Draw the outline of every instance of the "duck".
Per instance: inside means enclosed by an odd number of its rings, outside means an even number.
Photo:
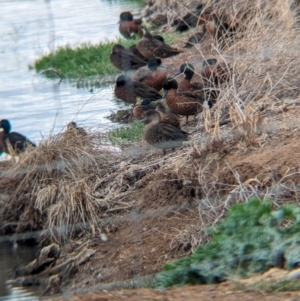
[[[182,52],[164,43],[164,42],[160,41],[153,37],[150,33],[146,33],[143,37],[136,45],[137,50],[146,58],[149,59],[153,57],[166,58],[172,56],[177,55]]]
[[[147,65],[147,61],[142,60],[141,58],[136,55],[132,53],[132,51],[125,49],[122,45],[118,44],[115,44],[113,48],[111,53],[110,54],[110,60],[113,65],[117,68],[122,71],[136,70],[142,67]]]
[[[131,80],[131,78],[125,75],[121,75],[116,79],[116,84],[114,89],[114,93],[116,97],[128,103],[134,104],[136,103],[136,99],[138,96],[142,98],[147,98],[153,101],[157,100],[162,98],[162,97],[158,92],[158,91],[142,83],[136,82]]]
[[[11,125],[8,119],[2,119],[0,122],[0,128],[4,129],[0,133],[0,153],[5,153],[10,154],[10,148],[8,145],[8,141],[11,146],[14,152],[14,153],[19,154],[23,152],[29,147],[36,147],[36,145],[27,138],[21,134],[16,132],[11,132]]]
[[[204,97],[192,92],[177,92],[178,86],[177,81],[173,78],[167,78],[163,84],[164,93],[163,98],[166,97],[166,102],[168,106],[175,114],[182,115],[186,116],[186,124],[188,124],[188,118],[191,114],[195,116],[203,110],[203,105],[206,104],[210,108],[212,107],[212,103],[210,100],[206,101]]]
[[[203,81],[205,85],[210,86],[218,86],[218,85],[230,80],[231,76],[231,70],[230,66],[225,64],[226,63],[218,63],[216,59],[212,58],[213,59],[208,59],[204,61],[202,65],[202,69],[200,73]]]
[[[200,29],[195,33],[194,33],[189,37],[187,42],[186,43],[183,47],[186,48],[190,48],[194,46],[195,44],[199,44],[203,40],[206,33],[206,30],[204,26],[202,25]]]
[[[162,89],[162,85],[165,79],[167,78],[168,74],[167,72],[160,70],[157,69],[160,68],[165,68],[167,67],[162,64],[162,62],[160,58],[152,57],[148,62],[148,67],[149,71],[151,72],[140,77],[135,79],[135,81],[137,81],[141,83],[143,83],[159,91]]]
[[[179,32],[183,32],[188,30],[192,27],[196,27],[199,22],[199,17],[203,9],[204,5],[202,4],[201,4],[197,6],[194,11],[190,12],[189,12],[183,17],[174,21],[172,25],[176,25],[176,31]]]
[[[137,49],[136,46],[136,44],[135,44],[130,47],[129,48],[128,50],[132,53],[137,56],[142,60],[146,62],[148,62],[148,59],[143,56],[142,55]],[[153,38],[159,40],[159,41],[164,42],[164,41],[163,37],[159,35],[155,35],[154,37],[153,35]]]
[[[180,92],[186,92],[190,91],[191,92],[195,92],[195,91],[199,92],[203,91],[203,85],[199,83],[191,83],[191,81],[194,75],[194,66],[191,64],[189,63],[185,63],[181,65],[179,70],[175,75],[175,76],[179,75],[184,74],[184,80],[183,80],[179,83],[178,90]]]
[[[133,115],[136,119],[140,120],[140,119],[144,118],[145,114],[146,111],[152,109],[156,109],[156,105],[152,103],[150,99],[146,98],[144,99],[143,99],[140,105],[136,105],[133,109]]]
[[[174,151],[176,147],[180,147],[184,141],[188,141],[188,134],[184,131],[169,124],[161,123],[161,118],[159,113],[155,110],[149,110],[145,113],[145,117],[141,121],[147,124],[144,130],[143,138],[148,143],[154,147],[158,148],[163,150],[163,155],[166,155],[166,150],[171,149]]]
[[[69,131],[73,133],[75,133],[75,135],[83,136],[87,136],[87,132],[82,127],[78,127],[76,122],[72,121],[73,122],[69,122],[67,126],[67,131]]]
[[[120,15],[119,27],[119,31],[124,38],[129,39],[135,38],[136,33],[138,36],[142,37],[143,35],[143,31],[141,26],[142,22],[142,19],[134,19],[132,14],[128,11],[124,12],[123,11]]]
[[[170,124],[171,125],[177,128],[180,128],[180,121],[178,117],[172,112],[168,112],[166,108],[162,103],[158,102],[156,105],[156,111],[158,111],[160,115],[161,118],[160,123]]]

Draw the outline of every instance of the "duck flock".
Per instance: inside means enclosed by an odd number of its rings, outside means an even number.
[[[162,149],[165,155],[167,149],[173,149],[182,145],[182,141],[188,141],[188,133],[181,129],[178,115],[185,116],[187,125],[189,116],[196,116],[204,107],[211,108],[216,101],[218,94],[218,85],[230,79],[230,72],[225,64],[219,63],[213,57],[204,60],[200,74],[202,78],[202,83],[191,83],[195,71],[193,65],[186,62],[181,65],[177,73],[171,76],[166,72],[162,60],[183,52],[165,43],[162,36],[143,31],[141,19],[134,19],[132,14],[127,11],[120,14],[119,31],[124,38],[129,39],[139,36],[140,40],[128,49],[119,44],[114,45],[110,57],[110,62],[117,68],[125,73],[117,77],[114,89],[115,96],[125,102],[133,105],[133,114],[135,118],[147,124],[144,130],[144,139],[154,147]],[[200,15],[202,6],[198,6],[193,14],[188,14],[178,21],[175,20],[173,25],[177,26],[176,31],[184,31],[196,25],[200,21],[205,23],[204,29],[219,41],[224,34],[233,33],[226,23],[221,23],[213,12]],[[9,154],[13,151],[16,155],[22,152],[28,147],[35,147],[35,144],[19,133],[11,132],[11,126],[9,120],[1,120],[0,125],[0,154],[4,152]],[[149,67],[148,73],[142,76],[129,76],[127,72],[136,70],[145,66]],[[77,127],[76,122],[71,122],[67,128],[82,129]],[[179,84],[174,77],[184,74],[184,78]],[[167,107],[160,100],[165,98]],[[187,45],[196,42],[190,39]],[[141,103],[137,104],[137,98],[141,98]],[[163,94],[159,93],[163,89]]]

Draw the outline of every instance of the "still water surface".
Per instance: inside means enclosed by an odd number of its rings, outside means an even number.
[[[112,110],[124,105],[114,101],[112,84],[95,89],[92,94],[87,89],[77,89],[75,81],[67,81],[57,84],[57,80],[49,80],[35,74],[34,70],[29,71],[28,66],[33,64],[36,59],[56,48],[65,44],[77,45],[83,42],[97,43],[101,40],[114,39],[119,36],[118,29],[119,13],[127,9],[138,13],[143,5],[142,1],[116,0],[81,0],[77,1],[65,0],[33,0],[5,1],[1,0],[0,5],[1,14],[0,23],[0,83],[0,118],[10,119],[14,130],[23,133],[36,143],[41,139],[41,135],[48,135],[51,129],[57,132],[70,121],[74,119],[78,123],[87,126],[95,126],[103,128],[110,122],[104,118]]]
[[[105,129],[111,123],[105,118],[111,110],[125,106],[114,100],[112,85],[105,85],[96,89],[91,93],[88,88],[76,89],[76,81],[64,81],[58,84],[57,80],[49,80],[44,78],[28,68],[38,58],[56,48],[65,44],[77,45],[83,42],[97,43],[101,40],[113,39],[119,36],[118,23],[120,11],[128,10],[138,13],[143,5],[143,1],[123,0],[71,0],[29,0],[7,1],[1,0],[0,5],[1,16],[0,26],[0,119],[5,118],[10,120],[14,130],[26,135],[29,139],[36,143],[40,141],[43,135],[47,136],[53,129],[54,133],[59,132],[69,121],[74,120],[80,124],[101,129]],[[33,259],[32,248],[18,248],[15,253],[10,246],[0,245],[0,300],[36,300],[33,290],[9,287],[4,283],[9,277],[9,273],[16,263],[28,262]]]

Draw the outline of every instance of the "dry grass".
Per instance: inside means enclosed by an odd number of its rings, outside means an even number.
[[[120,160],[116,154],[106,149],[100,135],[91,133],[85,136],[79,135],[75,129],[70,129],[65,132],[43,140],[36,149],[31,150],[21,155],[18,162],[10,162],[9,168],[2,174],[0,182],[0,191],[4,192],[10,196],[1,213],[1,218],[3,225],[1,230],[5,232],[6,224],[16,223],[16,233],[45,229],[45,237],[52,240],[61,241],[73,235],[79,230],[89,227],[96,229],[99,222],[99,215],[103,207],[102,200],[94,196],[94,189],[95,181],[108,173],[113,165]]]

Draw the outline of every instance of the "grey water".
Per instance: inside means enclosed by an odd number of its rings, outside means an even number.
[[[0,23],[0,119],[10,119],[13,130],[21,133],[36,143],[49,134],[60,132],[71,119],[81,125],[105,130],[112,124],[104,117],[109,115],[110,111],[125,106],[121,103],[114,100],[112,84],[104,84],[90,92],[90,88],[77,88],[77,80],[72,80],[58,82],[58,80],[49,80],[29,68],[39,57],[67,44],[74,46],[84,42],[97,43],[102,40],[109,39],[114,40],[119,36],[118,27],[119,15],[121,11],[128,10],[138,14],[143,6],[143,0],[76,0],[0,0],[0,7],[1,14]],[[32,248],[19,248],[14,252],[6,246],[0,245],[0,300],[36,300],[35,291],[27,288],[15,288],[7,286],[5,282],[10,278],[9,273],[15,264],[27,264],[32,258]]]

